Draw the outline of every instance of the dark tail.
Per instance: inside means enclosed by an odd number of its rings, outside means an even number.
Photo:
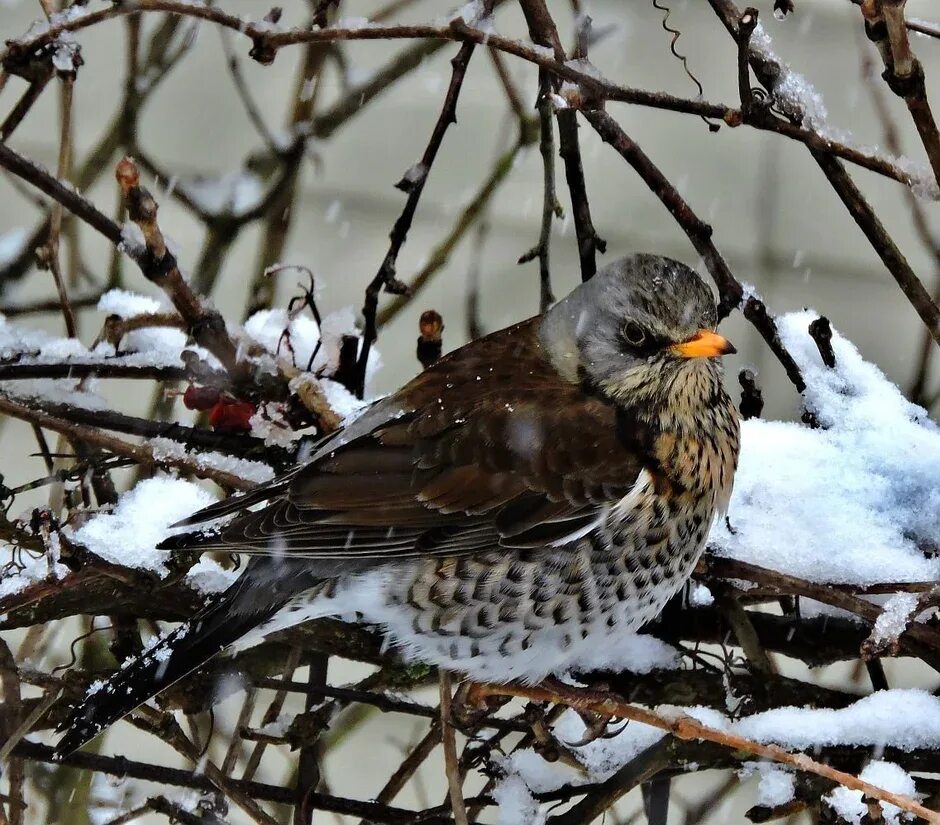
[[[66,732],[54,748],[57,756],[67,755],[95,737],[101,731],[200,666],[275,614],[293,595],[309,586],[304,575],[291,576],[284,563],[273,565],[270,559],[256,559],[249,563],[241,577],[220,597],[205,607],[190,620],[160,640],[157,644],[126,664],[105,682],[92,685],[82,702],[74,707],[69,717],[57,730]]]

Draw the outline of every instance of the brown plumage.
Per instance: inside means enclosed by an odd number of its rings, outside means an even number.
[[[215,505],[185,521],[192,526],[235,514],[235,518],[203,535],[176,537],[165,546],[220,548],[254,555],[242,576],[224,595],[77,708],[59,750],[71,749],[226,646],[245,646],[275,630],[316,616],[337,615],[380,625],[407,655],[485,680],[535,679],[595,662],[598,650],[652,619],[692,572],[715,512],[727,504],[737,457],[739,424],[723,387],[717,357],[734,349],[713,331],[715,311],[711,292],[689,268],[663,257],[640,255],[611,264],[547,313],[471,343],[438,361],[395,394],[376,403],[357,420],[316,446],[308,463],[256,492]]]

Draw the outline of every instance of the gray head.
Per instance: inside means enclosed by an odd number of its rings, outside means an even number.
[[[570,380],[586,381],[614,398],[641,397],[648,400],[664,395],[679,382],[675,379],[701,373],[703,378],[721,375],[715,357],[735,351],[731,344],[713,331],[718,319],[712,292],[695,272],[680,262],[656,255],[638,254],[608,264],[549,311],[542,324],[541,338],[558,370]]]

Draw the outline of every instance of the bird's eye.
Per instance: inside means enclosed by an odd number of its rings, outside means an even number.
[[[623,335],[626,342],[633,346],[640,346],[646,339],[646,333],[642,327],[635,321],[628,321],[623,328]]]

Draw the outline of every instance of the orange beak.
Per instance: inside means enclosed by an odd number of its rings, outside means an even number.
[[[736,349],[726,338],[711,330],[701,329],[690,339],[684,342],[672,345],[670,349],[678,355],[685,358],[708,357],[714,357],[736,353]]]

